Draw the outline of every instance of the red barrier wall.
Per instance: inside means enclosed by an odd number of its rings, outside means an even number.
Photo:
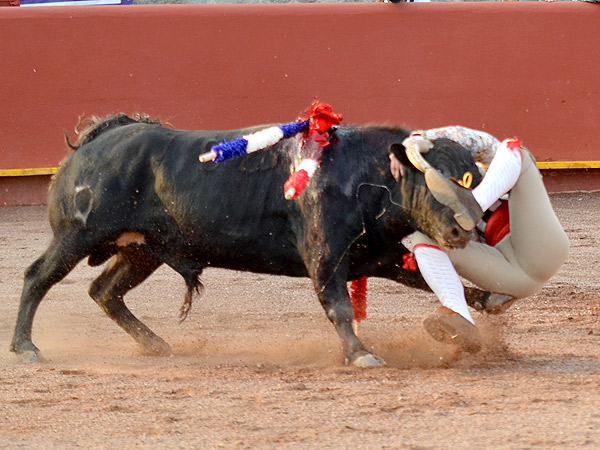
[[[78,117],[116,112],[146,112],[179,128],[233,128],[262,123],[291,121],[317,96],[344,114],[345,123],[386,122],[421,128],[457,124],[483,129],[500,137],[518,135],[541,161],[598,161],[600,129],[600,5],[581,2],[482,3],[183,5],[0,8],[0,39],[2,43],[0,73],[0,169],[55,167],[66,153],[62,133],[65,129],[72,139]],[[0,186],[0,204],[13,201],[3,188],[9,182],[4,179]]]

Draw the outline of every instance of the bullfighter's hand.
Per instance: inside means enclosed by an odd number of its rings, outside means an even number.
[[[400,179],[404,174],[404,166],[399,160],[393,153],[389,153],[390,165],[390,170],[392,175],[396,181],[399,181]]]

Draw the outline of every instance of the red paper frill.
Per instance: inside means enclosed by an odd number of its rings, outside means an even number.
[[[312,137],[314,132],[323,133],[328,131],[332,126],[337,125],[342,121],[342,114],[334,113],[332,108],[329,104],[321,102],[315,100],[311,106],[309,114],[309,131]]]
[[[354,313],[354,317],[357,322],[364,320],[367,316],[367,277],[363,277],[358,279],[351,281],[350,290],[351,288],[351,297]]]
[[[511,150],[520,149],[521,145],[520,140],[517,138],[510,138],[512,139],[507,139],[507,148]]]
[[[409,252],[402,255],[403,264],[402,267],[405,270],[413,271],[413,272],[417,270],[417,262],[413,254]]]

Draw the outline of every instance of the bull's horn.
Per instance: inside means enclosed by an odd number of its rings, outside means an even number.
[[[424,173],[427,170],[432,168],[428,161],[426,161],[422,154],[428,152],[432,147],[431,142],[424,140],[418,140],[412,142],[406,146],[406,153],[407,157],[412,164],[419,170]]]

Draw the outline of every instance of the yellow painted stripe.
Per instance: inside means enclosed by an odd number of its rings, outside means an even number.
[[[600,161],[557,161],[553,162],[537,162],[538,169],[596,169],[600,168]]]
[[[15,177],[24,176],[47,175],[51,175],[57,172],[58,168],[54,167],[49,168],[36,168],[14,169],[0,169],[0,177]]]
[[[600,161],[553,161],[551,162],[536,162],[539,169],[600,169]],[[0,177],[13,177],[26,176],[47,175],[51,175],[56,173],[58,169],[57,167],[52,167],[48,168],[36,168],[14,169],[0,169]]]

